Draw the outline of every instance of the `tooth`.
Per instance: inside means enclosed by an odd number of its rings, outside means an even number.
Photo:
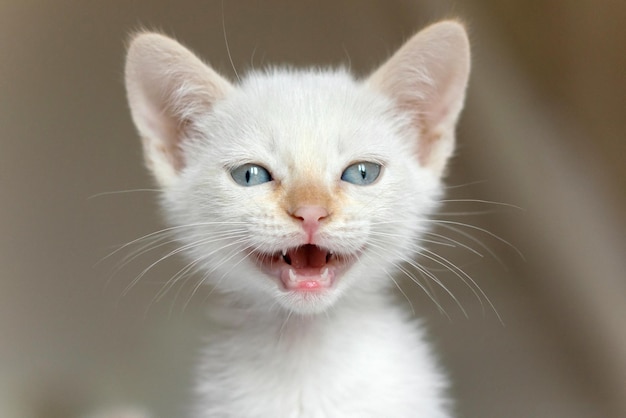
[[[325,281],[326,280],[328,279],[329,275],[329,270],[327,267],[323,269],[321,276],[321,280]]]
[[[287,252],[286,250],[282,250],[282,255],[283,257],[286,256]]]
[[[289,269],[289,271],[288,272],[290,281],[295,282],[297,277],[295,271],[293,269]]]

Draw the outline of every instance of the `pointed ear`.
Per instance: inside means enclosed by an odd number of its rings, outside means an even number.
[[[464,27],[457,21],[444,21],[428,27],[412,37],[385,63],[370,76],[368,83],[371,87],[388,96],[394,101],[398,110],[407,114],[410,118],[411,124],[417,134],[417,153],[421,164],[441,175],[454,148],[456,122],[463,106],[470,68],[469,42]]]
[[[146,162],[161,186],[169,186],[186,163],[181,146],[197,129],[199,120],[210,112],[214,103],[227,95],[232,88],[231,84],[206,65],[191,52],[174,40],[156,33],[141,33],[132,38],[128,51],[125,72],[127,95],[133,120],[143,141]]]

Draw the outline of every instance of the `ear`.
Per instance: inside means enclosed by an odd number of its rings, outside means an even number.
[[[162,187],[170,185],[185,165],[185,157],[182,152],[182,143],[191,137],[198,128],[198,122],[209,113],[215,102],[225,97],[232,88],[231,84],[206,65],[191,52],[174,40],[156,33],[141,33],[132,38],[128,51],[125,72],[127,95],[133,120],[143,141],[146,163]]]
[[[463,25],[455,21],[444,21],[428,27],[412,37],[385,63],[371,75],[367,81],[370,86],[391,98],[399,111],[409,115],[411,124],[417,135],[417,153],[421,164],[441,175],[454,148],[456,122],[463,106],[470,68],[469,41]]]

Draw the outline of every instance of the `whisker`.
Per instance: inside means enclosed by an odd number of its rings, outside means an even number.
[[[444,235],[440,234],[430,231],[425,231],[424,234],[434,236],[450,242],[455,246],[458,246],[484,259],[484,255],[471,247],[457,240],[455,240],[451,238]],[[427,242],[426,240],[422,240],[422,241]]]
[[[278,343],[280,343],[282,341],[284,329],[287,324],[293,313],[293,311],[291,310],[289,310],[279,330],[278,337]]]
[[[230,246],[241,244],[242,242],[246,242],[247,238],[243,237],[238,240],[228,245],[223,246],[213,251],[198,258],[190,263],[198,271],[202,269],[201,264],[208,260],[216,253],[221,250]],[[184,312],[187,308],[197,290],[201,287],[206,280],[218,267],[215,267],[204,273],[202,277],[197,282],[189,296],[183,304],[181,310]],[[188,274],[185,272],[186,277],[185,282],[192,277],[192,273]],[[173,304],[180,294],[182,287],[180,287],[176,295]],[[180,276],[177,280],[182,280],[185,276]],[[236,249],[232,253],[236,253],[240,251]],[[209,294],[211,294],[214,289],[213,288]],[[172,284],[171,288],[175,284]]]
[[[228,57],[232,68],[238,81],[241,82],[241,79],[234,64],[232,57],[227,35],[225,20],[224,1],[225,0],[222,0],[221,6],[222,12],[222,28],[224,40],[227,52]]]
[[[210,270],[205,273],[200,281],[196,284],[187,300],[183,306],[183,312],[191,301],[191,300],[203,284],[208,278],[212,274],[223,265],[229,261],[238,254],[242,252],[244,248],[235,248],[225,257],[221,261],[221,262],[213,266]],[[249,242],[249,237],[245,237],[219,249],[221,250],[227,247],[231,247],[231,246]],[[216,289],[224,279],[225,275],[222,275],[216,282],[211,290],[208,294],[206,298],[210,297],[210,296]]]
[[[416,269],[420,274],[425,275],[443,289],[455,302],[466,317],[467,317],[467,313],[457,298],[439,279],[426,269],[420,265],[407,258],[399,252],[395,251],[391,254],[400,258],[404,262]],[[444,313],[449,319],[449,316],[434,296],[432,292],[425,288],[423,284],[416,279],[412,274],[397,264],[393,265],[399,269],[424,291],[435,304],[442,313]],[[387,254],[390,254],[387,249],[374,243],[370,243]]]
[[[470,216],[491,215],[497,213],[499,213],[495,210],[484,210],[482,211],[475,211],[447,212],[438,211],[436,215],[443,216]]]
[[[195,247],[199,245],[203,245],[207,240],[213,239],[212,236],[211,238],[194,242],[189,244],[184,245],[173,250],[169,252],[151,264],[142,271],[139,275],[134,278],[131,282],[125,289],[122,294],[124,296],[134,287],[139,280],[143,277],[155,266],[164,260],[174,255],[178,254],[191,248]],[[237,242],[228,244],[221,248],[227,247],[235,244]],[[219,250],[219,249],[209,253],[212,254]]]
[[[149,252],[153,251],[164,246],[169,245],[179,241],[176,238],[168,239],[167,240],[168,236],[163,236],[159,237],[154,237],[148,240],[149,242],[132,251],[121,259],[114,267],[114,274],[118,273],[123,268],[134,260]]]
[[[392,275],[388,274],[387,273],[387,277],[389,277],[396,287],[401,293],[407,301],[408,302],[411,309],[412,315],[415,316],[416,314],[413,304],[409,297],[407,295],[402,288],[393,277]],[[441,309],[439,305],[435,302],[440,309]]]
[[[483,290],[478,285],[474,279],[462,269],[444,257],[427,249],[423,249],[423,252],[421,255],[436,263],[449,268],[451,272],[455,273],[468,287],[474,294],[481,304],[484,313],[484,306],[482,302],[481,296],[485,299],[496,315],[499,321],[504,324],[500,315],[494,305]],[[462,277],[464,277],[474,286],[470,286],[468,282]],[[432,255],[430,256],[423,253],[425,253]]]
[[[178,238],[171,239],[164,242],[158,243],[161,240],[166,238],[167,236],[163,237],[157,237],[150,242],[124,257],[116,266],[113,275],[117,274],[122,269],[129,263],[147,253],[155,250],[161,247],[180,241]],[[220,234],[215,234],[202,240],[203,245],[239,236],[246,232],[241,228],[240,230],[233,230]]]
[[[114,191],[109,191],[97,193],[86,198],[88,200],[105,196],[123,194],[133,193],[140,192],[161,192],[161,190],[159,189],[155,189],[141,188],[139,189],[133,189]]]
[[[460,244],[453,241],[444,236],[440,236],[450,242],[444,242],[432,240],[421,238],[419,242],[424,242],[454,248]],[[390,233],[378,231],[370,231],[372,236],[382,236],[394,238],[399,237],[403,237],[399,234]]]
[[[174,233],[180,230],[183,230],[187,228],[195,228],[205,226],[221,225],[224,226],[245,225],[247,224],[244,222],[216,221],[212,222],[203,222],[188,224],[173,226],[161,229],[132,240],[124,244],[98,261],[94,266],[96,266],[116,254],[128,247],[133,245],[143,240],[157,235]]]
[[[474,186],[472,185],[484,184],[488,182],[485,180],[476,180],[478,181],[474,181],[466,183],[455,185],[446,185],[443,187],[447,190],[457,189],[465,187]]]
[[[502,202],[494,201],[479,199],[444,199],[439,201],[442,203],[476,203],[487,204],[512,208],[523,211],[525,211],[525,209],[519,206],[513,204]]]
[[[158,302],[175,286],[177,282],[181,280],[189,274],[193,270],[197,267],[198,263],[203,259],[197,259],[188,263],[182,268],[177,271],[164,285],[154,297],[151,302],[152,304]]]
[[[504,243],[515,251],[519,255],[521,259],[525,261],[525,259],[523,255],[517,248],[507,241],[491,232],[479,227],[476,227],[468,224],[450,221],[435,220],[437,221],[434,221],[442,227],[452,231],[474,242],[486,251],[506,270],[508,269],[505,263],[485,244],[481,240],[462,230],[451,225],[457,225],[464,226],[471,229],[475,229],[485,233]]]

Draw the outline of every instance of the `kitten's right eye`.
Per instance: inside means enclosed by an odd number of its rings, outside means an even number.
[[[232,170],[231,171],[231,175],[235,182],[242,186],[247,187],[254,186],[272,181],[272,178],[268,170],[256,164],[245,164]]]

